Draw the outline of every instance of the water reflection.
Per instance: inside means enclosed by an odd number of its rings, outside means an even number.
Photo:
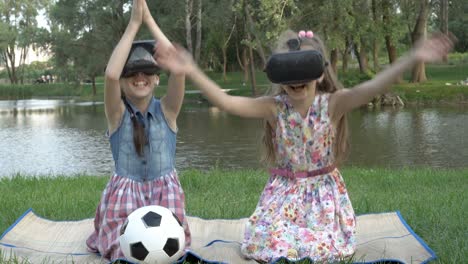
[[[230,115],[215,108],[209,108],[207,109],[198,109],[185,111],[179,116],[178,121],[179,130],[177,152],[177,162],[180,168],[194,168],[205,169],[209,167],[219,166],[225,168],[237,168],[244,167],[255,168],[259,166],[259,140],[261,137],[261,120],[245,119]]]
[[[352,151],[349,162],[354,165],[365,166],[388,166],[393,167],[410,166],[453,167],[465,167],[468,156],[468,147],[464,136],[467,129],[468,111],[465,106],[455,107],[422,108],[386,109],[376,111],[364,109],[353,112],[350,117]]]
[[[108,153],[107,140],[104,136],[105,125],[102,121],[103,110],[102,105],[98,104],[84,107],[70,102],[55,100],[47,100],[47,102],[38,102],[38,100],[31,100],[31,109],[26,102],[21,102],[19,108],[12,108],[13,103],[2,103],[0,113],[0,167],[2,175],[11,175],[17,173],[22,173],[35,175],[52,174],[75,174],[79,173],[108,174],[112,159]]]
[[[0,101],[0,177],[19,173],[36,175],[53,174],[72,175],[82,173],[97,175],[108,175],[112,172],[113,164],[108,141],[105,135],[106,125],[103,103],[80,103],[62,100],[26,100],[22,101]],[[377,110],[361,109],[353,112],[349,119],[351,134],[351,151],[347,165],[397,167],[407,166],[454,167],[465,167],[468,159],[468,143],[465,138],[468,126],[468,109],[464,107],[407,108],[401,109],[391,109]],[[256,168],[260,166],[259,161],[262,124],[261,120],[245,119],[230,115],[215,108],[183,109],[178,120],[177,166],[179,170],[190,168],[208,169],[214,166],[225,168]]]

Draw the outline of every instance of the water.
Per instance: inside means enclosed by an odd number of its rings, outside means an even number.
[[[78,174],[111,175],[113,168],[113,162],[107,137],[105,136],[106,124],[103,103],[79,103],[72,100],[23,100],[21,101],[0,101],[0,177],[10,176],[18,173],[30,175],[74,175]],[[447,107],[388,109],[378,110],[360,109],[351,113],[349,120],[351,135],[351,152],[346,164],[367,167],[394,167],[415,166],[445,168],[458,168],[465,167],[468,160],[468,141],[465,136],[468,131],[468,106],[451,107]],[[187,108],[182,111],[178,120],[179,131],[178,136],[176,165],[179,170],[192,168],[205,170],[215,166],[225,168],[260,168],[259,146],[262,132],[262,122],[258,120],[239,118],[219,111],[215,108]]]

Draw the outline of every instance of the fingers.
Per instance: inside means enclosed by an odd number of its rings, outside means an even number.
[[[143,18],[143,8],[142,1],[144,0],[133,0],[132,10],[131,15],[131,21],[135,21],[136,22],[141,23]]]
[[[454,44],[456,43],[457,39],[452,33],[446,34],[445,34],[438,32],[439,33],[435,33],[432,37],[432,39],[434,39],[438,42],[435,44],[440,45],[440,49],[446,51],[447,53],[450,52],[453,48]]]
[[[140,0],[142,1],[143,9],[143,19],[144,21],[150,18],[151,18],[151,14],[148,6],[146,0]]]
[[[452,35],[448,34],[444,34],[440,32],[433,33],[428,39],[421,39],[418,43],[415,48],[415,54],[417,59],[422,61],[431,62],[435,62],[439,61],[443,58],[453,49],[456,38]]]
[[[178,73],[185,74],[191,70],[194,66],[194,63],[191,57],[191,54],[178,44],[175,43],[169,47],[171,48],[166,48],[162,46],[156,47],[155,54],[155,58],[158,63],[161,67],[174,73]]]

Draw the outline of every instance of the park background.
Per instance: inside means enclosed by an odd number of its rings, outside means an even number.
[[[419,64],[405,74],[389,94],[375,99],[373,103],[350,114],[351,148],[349,160],[342,170],[357,214],[399,210],[411,226],[438,255],[437,263],[463,263],[468,257],[467,207],[468,168],[468,143],[465,136],[468,129],[468,29],[468,0],[307,0],[303,1],[283,0],[244,1],[224,0],[187,0],[161,1],[147,0],[151,12],[169,39],[186,47],[205,71],[230,94],[261,96],[271,86],[262,71],[278,33],[286,29],[311,30],[322,38],[329,50],[330,64],[347,88],[367,80],[409,51],[415,40],[435,32],[452,33],[458,40],[453,51],[442,63],[430,65]],[[0,232],[5,231],[28,207],[47,219],[69,220],[93,217],[98,200],[112,170],[112,160],[107,140],[104,136],[106,128],[103,106],[103,73],[110,54],[124,31],[130,16],[131,0],[5,0],[0,3],[0,172]],[[267,174],[259,162],[258,142],[261,135],[261,122],[234,117],[213,108],[188,81],[186,99],[179,121],[177,163],[187,198],[187,213],[206,218],[236,218],[249,216],[267,179]],[[154,93],[158,97],[165,93],[167,75],[163,74],[161,85]],[[150,33],[143,27],[137,38],[150,39]],[[13,259],[1,259],[0,263],[18,263]]]

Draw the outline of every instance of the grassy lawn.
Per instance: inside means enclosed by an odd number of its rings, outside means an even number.
[[[346,168],[342,170],[356,214],[376,213],[380,212],[399,211],[416,233],[436,252],[438,259],[433,263],[463,263],[468,257],[468,235],[466,225],[468,202],[468,169],[456,170],[411,169],[392,170],[388,169]],[[55,220],[75,220],[94,217],[95,208],[109,177],[81,176],[72,177],[41,177],[17,176],[10,179],[0,178],[0,233],[5,230],[30,207],[40,216]],[[187,214],[204,218],[238,218],[247,217],[253,212],[268,175],[262,170],[246,170],[224,171],[217,168],[206,172],[195,170],[184,171],[179,174],[186,194]],[[17,263],[12,260],[0,260],[0,263]]]

